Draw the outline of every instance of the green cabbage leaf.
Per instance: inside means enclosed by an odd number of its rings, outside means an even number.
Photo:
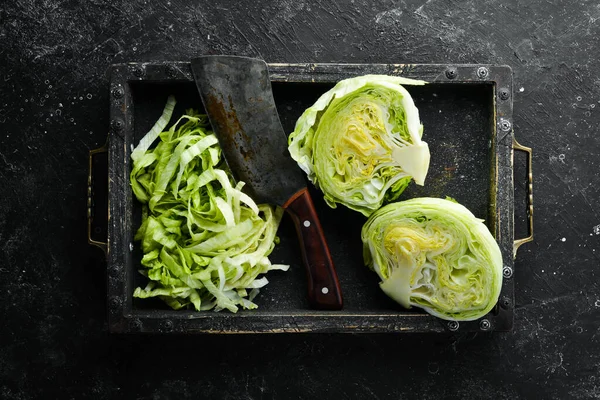
[[[387,295],[406,308],[413,306],[419,307],[433,315],[446,320],[473,320],[485,316],[497,303],[502,284],[502,256],[497,243],[482,220],[476,218],[468,209],[454,201],[434,198],[416,198],[386,205],[371,215],[362,229],[363,252],[365,263],[376,272],[381,280],[380,287]]]
[[[192,307],[197,310],[228,310],[235,313],[240,307],[253,310],[257,305],[251,301],[268,282],[264,274],[272,270],[287,270],[289,266],[272,264],[268,257],[278,240],[276,234],[282,215],[282,209],[266,205],[258,205],[242,191],[244,182],[235,183],[222,156],[220,148],[206,116],[189,109],[169,130],[165,130],[175,107],[175,98],[170,96],[161,117],[131,153],[133,163],[130,180],[133,192],[142,205],[142,223],[134,238],[140,243],[143,254],[140,273],[147,277],[149,282],[144,288],[136,288],[133,295],[138,298],[159,297],[174,309]]]
[[[423,129],[419,117],[419,113],[409,93],[402,85],[424,85],[424,81],[381,75],[366,75],[340,81],[330,90],[325,93],[297,119],[294,131],[290,135],[288,148],[292,157],[307,174],[309,179],[324,193],[325,200],[333,209],[339,203],[368,216],[387,202],[397,199],[413,178],[417,185],[423,185],[429,166],[430,155],[427,143],[421,140]]]

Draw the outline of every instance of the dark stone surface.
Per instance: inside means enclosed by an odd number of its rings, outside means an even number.
[[[0,398],[133,399],[209,398],[242,399],[279,398],[466,398],[489,399],[528,398],[600,398],[600,291],[597,284],[600,247],[600,178],[598,174],[600,110],[599,6],[596,1],[388,1],[327,1],[211,2],[179,1],[161,2],[92,0],[85,2],[46,0],[1,2],[0,9],[0,294]],[[515,136],[534,149],[536,240],[520,249],[515,265],[516,299],[515,329],[512,333],[456,335],[316,335],[165,337],[110,336],[106,326],[104,254],[86,245],[85,206],[88,150],[104,143],[108,128],[108,95],[106,69],[111,62],[185,60],[202,53],[228,53],[261,57],[270,62],[496,63],[512,65],[515,80],[514,107]],[[516,182],[517,195],[524,196],[524,177]],[[517,178],[524,176],[524,168],[516,168]],[[525,224],[517,220],[519,237]]]

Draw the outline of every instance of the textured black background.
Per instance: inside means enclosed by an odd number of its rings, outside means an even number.
[[[600,4],[596,1],[376,1],[323,1],[285,0],[280,2],[95,0],[85,1],[2,1],[0,16],[0,398],[20,399],[40,397],[73,399],[96,398],[161,399],[218,398],[231,399],[308,398],[467,398],[486,399],[539,398],[600,398],[600,292],[598,285],[600,226],[599,126],[600,122]],[[227,53],[261,57],[270,62],[496,63],[512,65],[515,80],[514,111],[515,136],[534,149],[536,240],[521,249],[515,267],[517,302],[515,329],[513,333],[442,336],[422,335],[306,335],[190,337],[114,337],[106,332],[104,254],[86,245],[85,206],[88,150],[104,143],[108,128],[108,96],[106,70],[111,63],[131,61],[185,60],[202,53]],[[516,192],[523,194],[521,181]]]

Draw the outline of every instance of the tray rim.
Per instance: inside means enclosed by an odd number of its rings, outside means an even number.
[[[512,98],[513,93],[512,70],[510,66],[489,64],[403,64],[333,63],[268,63],[271,82],[333,83],[345,78],[367,74],[384,74],[424,80],[437,83],[466,84],[491,84],[493,88],[493,141],[495,161],[491,168],[496,191],[489,207],[496,207],[495,219],[491,223],[502,253],[504,274],[502,289],[496,312],[474,321],[445,321],[425,313],[393,313],[296,310],[288,312],[239,312],[235,314],[161,310],[153,311],[133,309],[131,281],[127,276],[126,266],[131,264],[130,240],[126,228],[132,223],[131,203],[133,199],[128,183],[130,144],[127,139],[133,136],[133,113],[129,111],[133,103],[131,84],[142,81],[193,82],[189,61],[172,62],[136,62],[111,65],[108,70],[110,77],[110,117],[111,125],[108,142],[108,165],[109,205],[107,261],[108,327],[112,333],[240,333],[283,333],[316,332],[354,333],[365,332],[436,332],[511,331],[514,319],[514,262],[513,253],[514,223]],[[125,165],[120,172],[116,165]],[[115,197],[125,201],[111,201]],[[110,216],[120,216],[119,220]]]

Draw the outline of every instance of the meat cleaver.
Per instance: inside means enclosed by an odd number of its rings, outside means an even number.
[[[195,58],[191,62],[192,72],[204,106],[229,166],[235,178],[246,183],[245,190],[258,203],[265,203],[280,206],[288,212],[294,222],[300,243],[302,255],[308,278],[308,302],[313,309],[338,310],[342,308],[341,290],[328,246],[302,172],[288,154],[287,142],[274,101],[267,65],[263,60],[236,56],[214,55]]]

